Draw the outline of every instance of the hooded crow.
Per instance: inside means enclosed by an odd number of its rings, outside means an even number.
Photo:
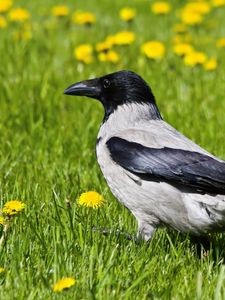
[[[138,223],[138,235],[148,242],[151,238],[156,228],[163,226],[168,226],[182,232],[197,236],[205,236],[210,232],[225,230],[225,162],[209,153],[180,133],[162,119],[151,90],[147,83],[138,75],[130,71],[120,71],[102,77],[73,84],[64,91],[65,94],[91,97],[100,101],[104,105],[105,115],[98,134],[96,149],[97,159],[103,174],[114,196],[133,213]]]

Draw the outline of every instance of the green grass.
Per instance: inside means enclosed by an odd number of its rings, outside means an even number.
[[[129,1],[129,5],[136,7],[138,15],[133,24],[127,25],[118,19],[118,12],[128,1],[103,1],[95,0],[81,1],[63,1],[72,9],[87,9],[97,14],[97,23],[89,28],[69,25],[68,19],[55,22],[50,15],[51,7],[61,1],[18,1],[14,4],[29,9],[32,15],[32,39],[27,41],[16,41],[13,37],[13,32],[18,30],[16,24],[0,30],[0,198],[2,206],[8,200],[18,199],[26,203],[26,210],[15,218],[4,246],[0,251],[0,266],[8,270],[0,276],[0,299],[181,299],[225,299],[225,270],[223,265],[225,253],[225,240],[222,234],[213,236],[215,244],[208,257],[199,259],[189,237],[170,230],[158,230],[149,246],[144,243],[138,245],[121,234],[116,234],[116,229],[134,235],[137,229],[133,216],[117,202],[110,192],[97,164],[95,156],[95,140],[103,114],[103,108],[95,101],[64,96],[63,90],[74,82],[122,69],[131,69],[142,75],[150,84],[164,118],[182,132],[208,150],[224,159],[225,105],[225,61],[224,50],[216,50],[215,40],[225,35],[224,9],[213,10],[199,28],[190,30],[196,47],[209,55],[218,57],[219,67],[215,72],[206,72],[201,66],[193,69],[184,66],[181,60],[172,53],[171,39],[174,35],[171,28],[177,21],[175,12],[163,18],[151,15],[148,1]],[[82,68],[73,57],[74,47],[80,43],[89,42],[94,44],[109,35],[125,29],[133,30],[137,36],[135,43],[127,47],[117,47],[122,59],[118,65],[95,62]],[[165,43],[167,50],[166,57],[158,62],[148,60],[140,54],[139,48],[143,41],[158,39]],[[106,205],[98,210],[85,209],[75,203],[81,192],[95,190],[103,194],[106,201]],[[59,294],[53,293],[51,287],[56,281],[65,276],[72,276],[77,280],[76,285],[70,289]],[[92,227],[111,229],[113,233],[105,236],[101,233],[92,231]],[[174,9],[181,6],[180,0],[172,0]],[[54,25],[46,28],[46,22]],[[47,16],[39,16],[44,11]]]

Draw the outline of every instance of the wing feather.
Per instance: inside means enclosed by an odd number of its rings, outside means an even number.
[[[118,164],[129,171],[138,174],[143,174],[151,179],[161,180],[173,183],[178,183],[191,188],[199,192],[218,194],[225,194],[225,162],[216,159],[203,153],[166,147],[162,148],[152,148],[144,146],[138,143],[128,141],[118,137],[112,137],[106,143],[112,159]]]

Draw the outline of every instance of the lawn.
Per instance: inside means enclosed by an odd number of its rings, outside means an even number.
[[[0,236],[6,226],[10,225],[0,249],[0,284],[0,299],[111,299],[225,299],[225,241],[223,233],[212,235],[213,246],[208,256],[199,258],[195,247],[188,236],[168,229],[159,229],[150,244],[136,242],[127,239],[127,233],[135,237],[137,226],[135,219],[112,195],[99,169],[95,155],[96,136],[103,116],[103,107],[96,101],[85,98],[64,96],[63,92],[66,87],[75,82],[123,69],[133,70],[139,74],[150,84],[164,119],[180,131],[215,155],[225,159],[225,117],[225,1],[220,0],[221,6],[216,7],[218,0],[204,1],[205,11],[193,12],[201,17],[197,24],[183,24],[192,21],[180,18],[188,1],[170,0],[171,10],[163,15],[154,13],[149,7],[157,1],[137,0],[119,0],[111,1],[101,0],[72,1],[44,0],[34,1],[16,0],[5,12],[1,12],[1,5],[8,0],[0,0],[0,195],[0,208],[8,201],[17,200],[25,203],[25,209],[14,216],[5,216],[4,226],[0,226]],[[95,49],[97,43],[104,41],[107,37],[124,31],[134,33],[133,40],[124,45],[119,42],[113,46],[113,61],[103,52],[97,53]],[[103,195],[105,203],[97,209],[84,207],[78,204],[79,195],[88,191],[95,191]],[[193,64],[194,57],[190,56],[189,60],[177,55],[174,46],[186,42],[203,55],[203,59]],[[160,57],[149,57],[149,53],[139,50],[147,41],[159,41],[165,50]],[[91,12],[96,18],[95,23],[86,25],[76,24],[72,19],[73,13],[80,10]],[[70,288],[61,292],[53,292],[55,282],[65,277],[75,278],[75,284]],[[119,11],[128,5],[136,10],[136,15],[130,23],[119,18]],[[91,54],[81,53],[81,58],[75,57],[75,50],[82,44],[88,44],[94,48]],[[57,5],[65,5],[69,11],[64,11],[65,16],[53,16],[53,8]],[[26,10],[20,21],[16,20],[20,12],[12,10],[20,6]],[[110,233],[103,235],[103,229],[108,229]],[[211,67],[207,66],[212,59]]]

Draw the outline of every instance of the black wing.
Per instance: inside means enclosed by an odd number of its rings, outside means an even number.
[[[167,147],[158,149],[146,147],[134,142],[130,142],[118,137],[113,137],[106,142],[112,158],[116,163],[133,173],[144,174],[146,178],[181,184],[187,187],[191,187],[198,192],[218,194],[225,194],[225,163],[217,160],[211,157],[201,153],[178,149],[169,148]]]

